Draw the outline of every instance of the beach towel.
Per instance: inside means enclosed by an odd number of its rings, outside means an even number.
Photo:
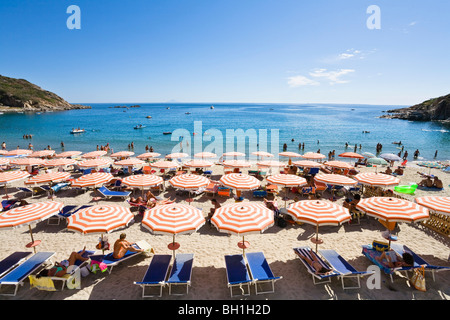
[[[56,291],[54,284],[52,279],[48,277],[42,277],[38,278],[37,279],[35,275],[30,275],[29,278],[30,284],[30,288],[36,288],[40,290],[51,291]]]
[[[107,269],[107,265],[104,263],[99,261],[91,260],[90,268],[91,272],[95,274],[98,271],[105,272]]]

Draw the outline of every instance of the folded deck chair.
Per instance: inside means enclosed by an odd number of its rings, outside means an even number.
[[[230,197],[231,195],[231,189],[223,187],[219,187],[218,190],[217,194],[220,196]]]
[[[59,225],[60,221],[60,220],[65,219],[71,215],[73,210],[78,207],[76,206],[78,205],[65,205],[60,211],[60,212],[52,217],[48,218],[47,221],[49,225]]]
[[[0,278],[4,276],[7,273],[16,267],[21,263],[27,259],[31,254],[31,252],[14,252],[12,254],[0,261]]]
[[[227,277],[228,286],[230,290],[231,297],[238,295],[233,293],[233,288],[239,287],[241,291],[241,295],[250,295],[250,287],[251,279],[244,260],[244,256],[241,254],[234,255],[225,255],[225,261]],[[245,291],[245,287],[247,287],[247,292]]]
[[[299,258],[306,268],[308,272],[312,275],[313,282],[315,285],[318,284],[327,283],[331,282],[331,278],[334,277],[340,276],[340,273],[333,269],[331,265],[328,264],[324,261],[309,247],[299,247],[293,249]],[[316,274],[314,269],[309,263],[299,256],[300,255],[307,257],[311,260],[313,260],[313,254],[324,268],[332,270],[329,274]]]
[[[146,287],[159,287],[159,297],[163,296],[162,295],[162,290],[166,282],[165,282],[167,277],[172,255],[155,254],[152,259],[143,278],[141,282],[134,282],[134,284],[141,286],[143,290],[142,295],[143,298],[157,296],[154,294],[146,293]]]
[[[186,294],[188,293],[188,289],[191,284],[191,277],[193,264],[194,254],[184,254],[178,253],[180,254],[176,254],[169,278],[166,282],[169,287],[169,295],[172,294],[172,286],[186,286]]]
[[[249,252],[251,253],[246,253],[246,257],[250,273],[252,280],[255,285],[256,294],[275,293],[274,282],[283,278],[281,276],[275,277],[263,253],[264,252]],[[271,286],[270,290],[258,291],[258,287],[265,283],[269,283]]]
[[[113,256],[113,252],[105,255],[90,255],[91,261],[95,261],[102,262],[108,267],[108,272],[111,273],[114,266],[116,266],[122,262],[131,258],[135,256],[141,255],[143,252],[136,252],[128,250],[123,257],[119,259],[115,259]],[[153,250],[150,244],[143,240],[139,241],[137,241],[134,245],[134,247],[138,249],[142,249],[149,252],[153,252]]]
[[[129,196],[131,193],[132,192],[118,191],[112,191],[107,188],[104,186],[103,186],[97,190],[101,193],[101,194],[107,198],[116,197],[121,197],[125,198]]]
[[[434,282],[435,280],[435,273],[441,271],[450,270],[450,267],[442,266],[436,266],[429,263],[421,257],[415,253],[409,248],[405,245],[403,245],[395,243],[391,243],[391,249],[393,249],[397,254],[401,255],[405,252],[409,252],[413,257],[416,265],[423,266],[425,267],[425,271],[430,272],[431,272]]]
[[[0,279],[0,288],[3,286],[14,286],[15,288],[13,293],[0,293],[0,294],[5,295],[15,296],[17,293],[19,285],[23,285],[24,280],[31,274],[37,270],[45,263],[55,255],[55,252],[38,252],[32,256],[13,270],[1,278]]]
[[[360,282],[360,277],[367,275],[372,274],[372,272],[362,271],[363,272],[358,271],[347,261],[339,254],[334,250],[319,250],[319,252],[323,257],[330,265],[335,270],[340,273],[340,277],[342,282],[342,289],[358,289],[361,287]],[[344,278],[357,278],[357,286],[350,287],[345,285]]]

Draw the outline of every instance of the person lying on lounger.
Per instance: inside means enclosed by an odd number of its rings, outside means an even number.
[[[136,243],[132,243],[126,240],[126,234],[122,233],[119,238],[114,244],[113,252],[113,256],[115,259],[119,259],[123,257],[126,253],[128,251],[137,252],[141,252],[145,251],[141,249],[137,249],[132,246]]]
[[[75,265],[76,260],[85,261],[89,259],[89,258],[82,256],[85,252],[85,247],[80,253],[76,252],[72,252],[67,260],[64,260],[60,262],[55,262],[55,265],[49,269],[45,269],[40,272],[36,277],[37,278],[44,276],[52,277],[53,276],[60,277],[64,276],[67,272],[67,268],[72,265]]]
[[[420,182],[419,183],[418,185],[420,186],[429,187],[429,188],[433,187],[433,181],[432,181],[430,176],[428,176]]]
[[[324,267],[321,265],[316,255],[314,254],[312,255],[313,259],[314,260],[312,260],[306,256],[302,255],[301,254],[296,252],[299,256],[299,257],[303,259],[315,270],[315,274],[319,274],[324,275],[328,274],[333,271],[332,270]]]
[[[394,268],[408,266],[413,266],[414,264],[414,260],[413,256],[409,253],[408,252],[404,252],[401,257],[393,250],[388,250],[390,251],[385,251],[378,257],[376,257],[376,260],[383,264],[387,265],[390,268]]]
[[[443,183],[436,175],[434,178],[433,187],[437,188],[438,189],[442,189],[443,187]]]

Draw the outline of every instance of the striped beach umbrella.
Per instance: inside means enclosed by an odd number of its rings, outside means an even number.
[[[318,248],[318,244],[324,242],[318,238],[318,228],[325,225],[332,226],[337,226],[343,223],[350,221],[351,216],[348,209],[331,202],[319,200],[303,200],[294,203],[289,206],[287,210],[290,215],[297,221],[314,225],[316,226],[316,237],[311,239],[312,242],[316,244],[316,253]]]
[[[34,157],[39,158],[51,156],[55,154],[55,151],[53,150],[39,150],[41,151],[36,151],[28,155],[28,157]]]
[[[337,174],[319,174],[314,177],[316,181],[324,183],[328,185],[347,186],[353,186],[355,185],[359,182],[355,180],[346,176]]]
[[[222,156],[225,157],[238,157],[245,156],[246,154],[241,152],[231,151],[229,152],[223,153]]]
[[[78,162],[74,159],[68,158],[56,158],[54,159],[49,159],[44,161],[42,165],[44,166],[53,167],[62,167],[75,164]]]
[[[249,247],[249,243],[244,240],[245,235],[255,233],[261,233],[263,232],[274,224],[274,215],[273,211],[265,206],[264,204],[256,202],[243,202],[239,203],[234,203],[225,205],[215,210],[215,212],[210,222],[221,232],[242,236],[242,240],[238,244],[245,255],[245,249]]]
[[[260,185],[260,181],[254,177],[246,174],[236,173],[231,173],[222,176],[219,181],[223,186],[230,188],[236,191],[236,196],[240,197],[242,191],[246,191],[258,189]]]
[[[290,174],[276,174],[278,175],[273,175],[268,177],[267,180],[270,183],[276,185],[281,186],[287,189],[286,194],[284,199],[285,203],[285,208],[286,206],[286,201],[288,200],[288,196],[287,192],[288,188],[295,187],[297,187],[307,185],[307,181],[305,178],[298,176]]]
[[[189,157],[189,154],[185,153],[178,152],[180,153],[172,153],[165,156],[165,158],[170,159],[177,159],[182,158]]]
[[[111,163],[108,159],[104,158],[94,158],[86,160],[85,160],[78,162],[78,164],[77,165],[82,168],[98,168],[107,167],[111,165]]]
[[[322,164],[314,161],[308,160],[299,160],[301,161],[296,161],[292,163],[294,165],[298,167],[315,168],[319,168],[323,165]]]
[[[72,187],[95,187],[93,188],[101,187],[103,184],[108,182],[113,179],[113,175],[109,173],[103,172],[94,172],[96,173],[87,174],[80,177],[73,181],[71,184]]]
[[[350,158],[363,159],[364,157],[364,156],[354,152],[345,152],[341,154],[339,154],[339,157]]]
[[[183,164],[183,166],[185,166],[191,168],[208,168],[213,166],[214,164],[214,163],[209,161],[196,159],[193,159]]]
[[[282,152],[278,154],[279,156],[288,157],[289,159],[288,164],[291,165],[292,163],[292,158],[296,158],[301,157],[301,155],[297,153],[293,152],[291,152],[285,151],[287,152]]]
[[[419,197],[415,199],[415,202],[420,205],[425,207],[435,212],[435,213],[450,216],[450,197],[438,196],[425,196],[423,197]]]
[[[55,157],[57,158],[71,158],[71,157],[80,155],[83,153],[80,151],[65,151],[67,152],[63,152],[59,154],[56,154]]]
[[[160,153],[152,152],[147,152],[142,154],[141,154],[136,157],[139,159],[151,159],[159,157],[161,155]]]
[[[325,166],[334,167],[332,168],[347,169],[353,169],[354,167],[350,164],[346,162],[340,161],[328,161],[324,163]]]
[[[39,158],[16,158],[11,160],[10,159],[10,164],[16,166],[29,166],[42,165],[44,162],[44,160]]]
[[[19,207],[14,208],[10,210],[6,211],[0,213],[0,228],[4,228],[9,229],[18,227],[28,225],[30,233],[31,238],[31,242],[27,244],[27,247],[33,247],[35,253],[36,251],[36,247],[40,242],[39,240],[35,241],[33,237],[31,225],[44,220],[53,216],[59,212],[62,209],[63,205],[62,203],[54,201],[47,201],[43,202],[35,203]]]
[[[250,167],[251,165],[250,163],[242,160],[227,160],[222,162],[223,166],[226,167],[241,168]]]
[[[261,157],[262,160],[264,157],[273,157],[275,156],[271,153],[264,151],[257,151],[250,154],[255,155],[258,157]]]
[[[194,158],[202,158],[200,159],[209,158],[214,158],[218,156],[214,153],[208,152],[202,152],[194,154]]]
[[[175,176],[169,180],[169,182],[173,187],[184,190],[195,190],[199,188],[207,186],[210,182],[209,179],[203,176],[194,174],[180,174],[182,175]]]
[[[301,157],[305,159],[313,160],[317,160],[324,159],[326,156],[322,154],[313,152],[308,152],[304,154]]]
[[[0,166],[8,165],[10,162],[11,161],[7,158],[0,158]]]
[[[107,151],[101,150],[96,150],[98,151],[94,151],[83,154],[81,157],[86,159],[93,158],[97,158],[103,156],[107,154]]]
[[[126,177],[122,179],[122,183],[131,187],[138,187],[142,189],[142,190],[146,187],[152,187],[157,186],[163,183],[165,181],[159,176],[147,174],[140,174],[138,175],[131,175]]]
[[[7,185],[14,182],[22,180],[26,178],[31,175],[28,172],[24,171],[19,171],[15,170],[17,171],[12,171],[0,172],[0,185],[4,185],[5,191],[5,198],[9,197],[7,193]]]
[[[110,155],[110,157],[116,158],[129,157],[133,156],[136,153],[129,151],[118,151],[120,152],[116,152]]]
[[[130,158],[126,159],[114,162],[114,164],[119,166],[128,167],[139,166],[145,164],[145,161],[135,158]]]
[[[386,187],[395,186],[399,184],[400,183],[400,179],[390,175],[379,173],[368,172],[366,173],[360,173],[353,177],[355,178],[360,184],[374,186],[375,187]]]
[[[151,167],[162,169],[170,169],[179,167],[179,164],[173,161],[161,160],[150,164]]]
[[[34,185],[47,184],[55,182],[59,182],[67,180],[72,175],[68,172],[47,172],[49,173],[45,173],[37,175],[32,177],[26,181],[25,182],[26,185]]]
[[[20,149],[17,149],[9,151],[4,155],[7,156],[14,156],[27,155],[32,153],[33,152],[32,150]]]
[[[178,234],[189,234],[197,231],[205,222],[202,211],[192,206],[173,203],[175,204],[169,204],[157,206],[145,212],[142,221],[142,225],[154,234],[168,234],[173,236],[173,241],[167,247],[175,253],[175,250],[179,248],[179,243],[175,242],[175,236]]]
[[[282,167],[286,166],[286,163],[280,162],[281,161],[269,160],[264,160],[266,161],[261,161],[257,162],[257,166],[262,167]]]

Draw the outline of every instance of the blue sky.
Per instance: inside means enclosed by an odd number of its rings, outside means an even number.
[[[450,2],[446,0],[419,1],[415,0],[318,0],[314,1],[290,0],[83,0],[1,0],[0,5],[0,74],[25,79],[56,93],[72,103],[124,102],[246,102],[269,103],[330,103],[412,105],[430,98],[450,94],[450,23],[448,17]],[[66,22],[70,15],[66,11],[70,5],[78,5],[81,11],[81,30],[68,30]],[[378,5],[381,13],[381,30],[370,30],[365,23],[370,16],[366,9],[371,5]]]

